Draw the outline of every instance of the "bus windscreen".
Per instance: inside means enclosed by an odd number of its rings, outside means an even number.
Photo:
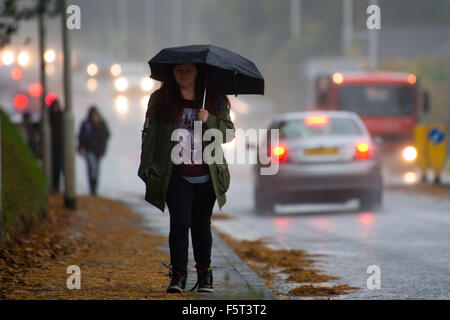
[[[413,105],[413,95],[412,88],[407,86],[403,86],[355,85],[344,85],[339,88],[339,108],[342,110],[353,111],[361,115],[377,115],[381,116],[385,115],[389,116],[396,115],[410,115],[414,112]]]

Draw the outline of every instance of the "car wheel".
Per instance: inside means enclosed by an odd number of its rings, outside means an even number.
[[[254,207],[257,214],[262,215],[266,215],[273,214],[274,207],[274,203],[271,198],[271,197],[255,189],[254,194]]]
[[[377,189],[375,190],[371,190],[364,192],[360,199],[360,209],[364,211],[368,210],[372,210],[379,209],[382,205],[382,191],[381,189]]]

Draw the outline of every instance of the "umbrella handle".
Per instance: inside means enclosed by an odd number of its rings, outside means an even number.
[[[236,80],[237,72],[238,71],[234,70],[233,83],[235,93],[235,97],[237,97],[238,96],[237,91],[237,82]]]
[[[203,98],[202,109],[205,109],[206,93],[207,87],[208,75],[208,71],[206,71],[205,78],[205,84]]]

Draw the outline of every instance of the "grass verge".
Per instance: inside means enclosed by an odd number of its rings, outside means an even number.
[[[0,109],[1,127],[1,198],[2,202],[1,215],[1,237],[5,239],[11,238],[28,232],[33,225],[41,218],[45,215],[44,207],[47,200],[47,183],[45,175],[31,151],[5,113]]]

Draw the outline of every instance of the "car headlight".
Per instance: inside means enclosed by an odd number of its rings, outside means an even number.
[[[120,115],[124,115],[127,114],[129,105],[127,96],[121,95],[115,98],[115,106],[116,110]]]
[[[120,77],[115,80],[115,88],[120,92],[121,92],[125,91],[128,87],[128,83],[127,79],[123,77]]]
[[[413,184],[417,182],[417,176],[415,172],[407,172],[403,174],[403,181],[407,184]]]
[[[141,86],[142,90],[148,92],[152,90],[154,84],[152,79],[146,77],[141,80]]]
[[[417,152],[416,148],[412,146],[408,146],[403,149],[403,154],[402,152],[403,158],[403,159],[410,162],[410,161],[414,161],[417,157]]]

